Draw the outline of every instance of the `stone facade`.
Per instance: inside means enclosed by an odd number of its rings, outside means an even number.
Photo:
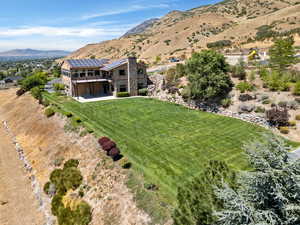
[[[82,60],[72,60],[70,63],[67,59],[62,66],[62,72],[63,76],[62,81],[66,88],[66,92],[69,96],[78,97],[97,97],[113,95],[116,96],[118,92],[128,92],[132,96],[138,95],[138,90],[147,87],[147,77],[145,64],[141,63],[137,63],[137,59],[133,57],[129,57],[131,58],[116,61],[109,63],[103,63],[102,66],[98,59],[94,61],[90,59]],[[76,67],[72,66],[72,63],[76,65],[77,61],[80,66]],[[86,67],[84,64],[86,61]],[[95,65],[92,67],[89,65]]]

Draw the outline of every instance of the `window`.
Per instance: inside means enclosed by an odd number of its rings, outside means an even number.
[[[80,75],[80,77],[85,77],[86,76],[85,72],[81,72]]]
[[[127,85],[120,85],[119,87],[119,91],[122,92],[127,92]]]
[[[73,78],[78,78],[79,74],[76,72],[77,73],[73,73]]]
[[[94,76],[94,71],[90,71],[89,69],[88,74],[88,76]]]
[[[119,70],[119,75],[122,76],[126,75],[126,71],[124,70]]]
[[[100,71],[98,70],[95,71],[95,76],[100,76]]]

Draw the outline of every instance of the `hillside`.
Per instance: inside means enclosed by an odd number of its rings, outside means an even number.
[[[270,37],[275,36],[292,34],[295,37],[296,45],[300,45],[300,17],[299,13],[300,9],[300,0],[227,0],[220,3],[213,5],[204,6],[186,11],[173,11],[158,20],[156,20],[149,26],[140,30],[133,35],[120,37],[121,38],[88,45],[72,53],[68,58],[81,58],[94,56],[98,57],[113,58],[125,57],[129,55],[135,55],[149,62],[153,62],[159,55],[164,61],[172,56],[179,57],[189,56],[192,52],[206,47],[208,43],[224,40],[230,41],[232,44],[226,48],[236,51],[240,48],[261,47],[268,47],[272,44]]]
[[[16,49],[12,50],[3,52],[0,52],[0,57],[57,57],[66,56],[70,54],[71,53],[67,51],[57,50],[47,50],[49,51],[44,50],[26,49]]]

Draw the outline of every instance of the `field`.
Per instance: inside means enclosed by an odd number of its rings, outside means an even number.
[[[241,148],[244,142],[258,137],[264,129],[254,125],[239,120],[198,111],[188,109],[178,105],[152,99],[136,98],[88,103],[80,103],[65,97],[58,97],[54,95],[45,94],[47,98],[54,102],[64,111],[71,112],[82,119],[85,125],[94,130],[97,136],[107,136],[113,139],[119,146],[123,154],[130,159],[133,164],[133,168],[144,175],[146,182],[156,184],[159,188],[160,195],[169,202],[175,202],[177,186],[183,183],[186,179],[198,174],[206,163],[210,160],[222,160],[226,161],[233,167],[237,169],[246,169],[248,166],[245,157],[242,153]]]

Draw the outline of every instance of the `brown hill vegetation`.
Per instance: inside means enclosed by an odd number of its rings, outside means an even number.
[[[125,57],[129,55],[134,55],[149,62],[154,62],[159,55],[163,61],[173,56],[178,57],[188,56],[193,52],[207,47],[208,43],[225,40],[231,42],[230,46],[226,46],[229,50],[236,51],[241,48],[260,47],[269,47],[271,43],[271,37],[283,35],[284,36],[291,34],[295,36],[296,45],[300,45],[300,17],[299,13],[300,9],[300,0],[226,0],[217,4],[205,6],[185,11],[173,11],[169,13],[156,22],[142,33],[109,41],[88,45],[74,52],[69,58],[99,57],[112,58],[116,58]]]

